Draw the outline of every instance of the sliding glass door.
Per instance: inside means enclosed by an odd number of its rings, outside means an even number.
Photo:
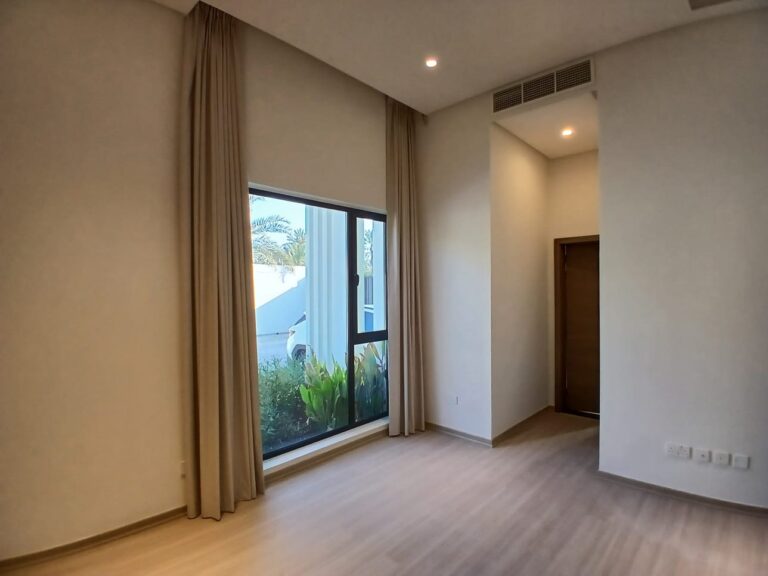
[[[259,366],[262,436],[265,459],[387,415],[386,247],[385,216],[252,189],[250,201]]]

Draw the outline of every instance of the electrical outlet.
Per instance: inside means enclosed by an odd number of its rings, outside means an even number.
[[[734,453],[732,460],[732,466],[735,468],[744,469],[748,469],[750,464],[750,457],[747,455]]]
[[[690,446],[683,445],[677,444],[670,442],[666,442],[664,448],[665,454],[668,456],[684,459],[690,459],[692,450]]]
[[[187,477],[186,476],[186,461],[180,461],[180,476],[183,478]]]
[[[719,451],[717,450],[713,452],[712,459],[715,464],[719,466],[730,466],[730,453],[723,451]]]
[[[679,446],[678,447],[677,455],[679,458],[686,459],[690,459],[691,457],[691,447],[689,446],[681,445]]]
[[[698,448],[693,448],[693,458],[696,462],[703,463],[709,463],[711,460],[711,454],[708,449]]]
[[[671,442],[666,442],[664,446],[665,455],[682,459],[692,459],[699,463],[706,463],[713,462],[716,466],[726,467],[730,466],[740,469],[748,469],[750,466],[750,456],[743,454],[733,454],[733,458],[729,452],[719,450],[711,451],[705,448],[694,448],[684,445]]]

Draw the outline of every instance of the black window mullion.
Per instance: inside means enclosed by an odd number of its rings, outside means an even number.
[[[352,336],[351,340],[353,341],[353,344],[362,344],[386,340],[388,339],[388,330],[378,330],[380,331],[364,332],[355,332]]]
[[[348,263],[349,269],[348,273],[350,278],[348,295],[349,307],[349,331],[348,335],[349,347],[348,377],[351,384],[349,393],[350,403],[350,423],[357,425],[376,419],[370,418],[360,422],[356,422],[352,419],[356,417],[354,401],[355,376],[354,371],[354,351],[356,345],[388,341],[388,329],[373,331],[360,331],[358,324],[358,285],[362,280],[358,274],[357,265],[357,229],[358,219],[368,219],[386,223],[386,216],[350,209],[348,213]],[[376,417],[382,417],[388,415],[388,410],[383,414]],[[387,261],[385,251],[385,275]]]
[[[346,209],[348,213],[355,218],[365,219],[372,220],[380,222],[386,222],[386,215],[384,214],[369,212],[357,209],[349,208],[351,209]]]
[[[357,290],[359,279],[357,272],[357,217],[348,211],[346,215],[347,225],[348,303],[348,342],[347,365],[348,405],[349,424],[353,425],[355,421],[355,391],[354,356],[355,336],[357,332]]]

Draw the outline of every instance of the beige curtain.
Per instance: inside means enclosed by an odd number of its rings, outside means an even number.
[[[189,517],[199,516],[221,519],[222,512],[233,512],[238,501],[255,498],[264,488],[259,418],[255,320],[247,182],[244,172],[241,138],[237,21],[227,14],[200,2],[186,18],[183,75],[181,161],[181,238],[184,288],[186,351],[186,403],[187,500]]]
[[[421,319],[417,202],[415,176],[415,115],[414,110],[388,97],[386,103],[386,174],[388,249],[388,324],[389,346],[389,435],[410,434],[423,429],[425,424],[422,361]]]

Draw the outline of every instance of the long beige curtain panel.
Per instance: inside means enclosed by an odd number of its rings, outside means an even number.
[[[415,111],[388,97],[386,103],[386,178],[388,242],[388,323],[389,345],[389,435],[410,434],[425,428],[422,362],[422,343],[417,204],[415,166]]]
[[[259,415],[258,375],[247,185],[242,152],[237,21],[229,15],[200,2],[186,18],[184,49],[180,191],[181,195],[181,242],[185,299],[186,375],[185,399],[188,515],[220,519],[223,512],[233,512],[238,501],[252,499],[264,491]]]

